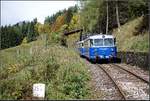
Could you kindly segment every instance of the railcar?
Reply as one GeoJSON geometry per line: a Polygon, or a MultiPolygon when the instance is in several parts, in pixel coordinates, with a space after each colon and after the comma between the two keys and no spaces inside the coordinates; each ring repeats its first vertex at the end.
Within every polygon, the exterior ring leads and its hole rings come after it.
{"type": "Polygon", "coordinates": [[[116,38],[111,35],[98,34],[96,35],[90,36],[87,38],[81,41],[80,41],[77,43],[79,52],[81,56],[83,56],[87,58],[92,61],[100,61],[102,59],[106,59],[110,60],[118,58],[117,57],[117,51],[116,42],[116,38]]]}

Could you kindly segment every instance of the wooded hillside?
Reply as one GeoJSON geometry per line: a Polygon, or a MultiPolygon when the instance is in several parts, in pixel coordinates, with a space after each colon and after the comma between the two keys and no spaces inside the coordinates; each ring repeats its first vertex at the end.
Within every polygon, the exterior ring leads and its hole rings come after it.
{"type": "Polygon", "coordinates": [[[95,1],[89,0],[91,1],[85,0],[80,0],[80,4],[73,7],[71,7],[67,9],[61,10],[51,16],[49,16],[45,17],[45,19],[44,24],[39,23],[36,18],[31,21],[32,22],[26,21],[18,22],[17,24],[13,25],[6,26],[2,26],[0,27],[1,31],[1,49],[3,49],[19,45],[22,43],[27,43],[36,40],[39,35],[44,34],[47,36],[48,43],[54,42],[61,43],[62,39],[63,40],[65,44],[67,40],[69,42],[67,43],[72,45],[75,41],[79,40],[79,35],[74,35],[70,36],[66,39],[67,38],[62,37],[64,32],[68,32],[72,30],[77,29],[83,28],[83,34],[90,33],[90,32],[95,33],[112,34],[113,29],[119,27],[127,22],[137,18],[138,17],[143,16],[143,19],[140,24],[136,27],[137,30],[134,35],[137,35],[143,32],[148,29],[148,0],[124,0],[126,1],[118,0],[93,0],[95,1]]]}

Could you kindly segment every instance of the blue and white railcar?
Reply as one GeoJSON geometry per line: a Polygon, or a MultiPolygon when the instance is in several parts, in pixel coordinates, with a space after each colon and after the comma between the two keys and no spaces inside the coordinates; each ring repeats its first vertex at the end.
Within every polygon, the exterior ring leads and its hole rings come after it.
{"type": "Polygon", "coordinates": [[[80,54],[86,57],[91,60],[109,59],[113,59],[117,57],[117,50],[115,42],[115,38],[111,35],[107,35],[99,34],[100,35],[95,35],[91,36],[80,42],[80,46],[81,45],[79,49],[80,50],[80,54]]]}

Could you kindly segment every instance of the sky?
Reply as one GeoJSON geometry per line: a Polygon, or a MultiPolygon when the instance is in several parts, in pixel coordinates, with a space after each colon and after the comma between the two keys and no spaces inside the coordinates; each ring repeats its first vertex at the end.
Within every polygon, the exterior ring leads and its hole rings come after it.
{"type": "Polygon", "coordinates": [[[69,0],[71,1],[1,1],[1,25],[10,25],[8,24],[12,25],[18,23],[16,22],[25,21],[31,21],[35,18],[39,19],[38,20],[38,22],[44,23],[44,21],[45,17],[50,16],[60,10],[62,10],[66,8],[66,9],[71,6],[75,6],[73,5],[77,4],[77,1],[69,0]]]}

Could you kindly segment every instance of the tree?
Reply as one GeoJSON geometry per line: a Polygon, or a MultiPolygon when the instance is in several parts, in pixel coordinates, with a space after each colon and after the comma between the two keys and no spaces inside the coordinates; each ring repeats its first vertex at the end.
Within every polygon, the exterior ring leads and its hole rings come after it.
{"type": "Polygon", "coordinates": [[[120,33],[120,23],[119,18],[118,5],[118,0],[116,0],[116,18],[118,26],[118,30],[120,33]]]}
{"type": "Polygon", "coordinates": [[[51,33],[51,27],[47,22],[45,25],[44,23],[43,29],[44,31],[42,32],[49,34],[51,33]]]}
{"type": "Polygon", "coordinates": [[[107,3],[107,19],[106,23],[107,21],[106,28],[106,34],[108,34],[108,18],[109,20],[108,16],[109,18],[108,11],[108,0],[107,3]]]}
{"type": "Polygon", "coordinates": [[[78,14],[74,14],[69,24],[69,30],[77,29],[79,26],[79,15],[78,14]]]}
{"type": "Polygon", "coordinates": [[[69,24],[71,19],[72,19],[73,13],[71,8],[69,8],[66,13],[65,18],[65,23],[68,24],[69,24]]]}
{"type": "Polygon", "coordinates": [[[65,24],[65,14],[63,15],[58,16],[54,24],[52,25],[51,30],[52,32],[56,32],[60,30],[61,26],[65,24]]]}
{"type": "Polygon", "coordinates": [[[37,18],[34,18],[36,19],[32,19],[34,20],[29,23],[28,23],[27,27],[28,25],[27,37],[27,41],[30,42],[36,40],[38,35],[39,35],[38,30],[37,26],[36,28],[37,22],[37,18]]]}
{"type": "Polygon", "coordinates": [[[148,0],[129,0],[128,3],[128,7],[129,11],[128,11],[130,18],[136,18],[134,17],[145,15],[147,13],[148,5],[147,4],[148,0]]]}
{"type": "Polygon", "coordinates": [[[22,44],[26,44],[27,42],[27,37],[25,37],[22,42],[22,44]]]}
{"type": "Polygon", "coordinates": [[[65,20],[65,24],[69,24],[73,16],[73,14],[77,12],[77,6],[75,5],[76,6],[69,7],[67,11],[66,12],[65,20]]]}
{"type": "Polygon", "coordinates": [[[92,32],[95,28],[94,26],[97,24],[98,20],[101,21],[103,15],[104,5],[103,7],[104,0],[93,0],[88,1],[81,1],[81,2],[83,6],[80,13],[82,15],[80,16],[81,20],[80,18],[81,25],[83,28],[85,32],[92,32]]]}
{"type": "Polygon", "coordinates": [[[39,34],[43,34],[44,32],[44,25],[38,22],[35,26],[35,28],[39,34]]]}
{"type": "Polygon", "coordinates": [[[94,1],[81,0],[81,5],[83,5],[81,11],[80,10],[81,18],[81,25],[85,32],[89,32],[104,33],[110,33],[114,27],[119,27],[124,24],[128,21],[139,16],[141,16],[147,14],[147,8],[148,10],[147,2],[149,1],[145,0],[120,0],[114,1],[110,0],[104,1],[106,0],[92,0],[94,1]],[[107,8],[109,9],[107,13],[107,8]],[[109,17],[107,16],[108,14],[109,16],[109,17]],[[107,5],[108,3],[108,7],[107,5]]]}

